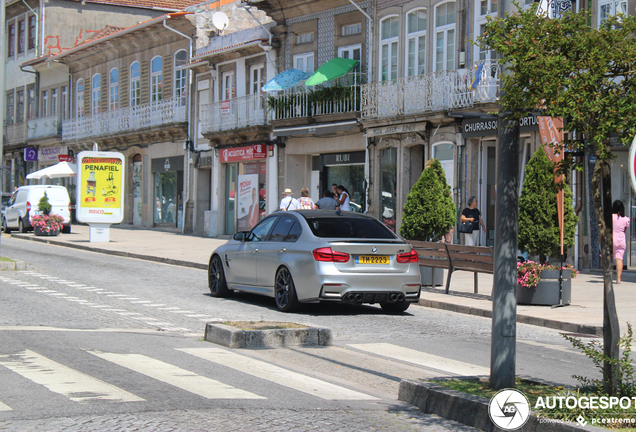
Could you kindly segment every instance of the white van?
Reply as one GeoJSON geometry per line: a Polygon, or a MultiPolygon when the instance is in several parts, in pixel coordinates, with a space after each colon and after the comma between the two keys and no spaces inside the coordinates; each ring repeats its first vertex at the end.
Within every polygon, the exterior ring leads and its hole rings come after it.
{"type": "Polygon", "coordinates": [[[51,214],[55,214],[64,218],[62,233],[71,233],[71,228],[70,209],[71,205],[69,195],[67,190],[64,186],[50,185],[30,185],[19,187],[13,194],[10,200],[5,207],[4,216],[2,220],[2,227],[5,233],[9,233],[13,229],[17,229],[23,233],[33,229],[31,223],[32,217],[39,214],[38,207],[39,202],[46,192],[51,208],[51,214]]]}

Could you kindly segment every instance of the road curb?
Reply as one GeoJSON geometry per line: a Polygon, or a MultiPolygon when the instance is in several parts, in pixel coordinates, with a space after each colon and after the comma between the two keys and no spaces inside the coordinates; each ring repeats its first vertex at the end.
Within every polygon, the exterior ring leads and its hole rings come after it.
{"type": "MultiPolygon", "coordinates": [[[[419,382],[407,380],[403,380],[400,384],[398,400],[414,405],[427,414],[433,414],[468,425],[487,432],[499,432],[502,431],[491,422],[488,411],[489,399],[460,392],[426,381],[419,382]]],[[[531,413],[527,423],[516,431],[523,432],[574,432],[578,431],[603,432],[608,430],[588,425],[583,428],[577,424],[576,426],[565,423],[541,423],[539,419],[535,414],[531,413]]]]}
{"type": "MultiPolygon", "coordinates": [[[[602,326],[595,326],[572,323],[554,320],[535,317],[521,314],[517,314],[517,322],[520,323],[533,325],[550,328],[567,332],[581,334],[586,334],[598,336],[602,336],[602,326]]],[[[474,315],[488,318],[492,318],[492,311],[485,309],[427,299],[419,299],[419,306],[445,310],[452,312],[474,315]]]]}
{"type": "Polygon", "coordinates": [[[205,264],[195,263],[187,261],[152,256],[148,255],[125,252],[86,246],[79,244],[70,243],[56,240],[49,237],[39,237],[21,234],[8,234],[13,238],[38,242],[77,249],[82,250],[99,253],[129,258],[133,258],[160,263],[205,270],[209,267],[205,264]]]}
{"type": "Polygon", "coordinates": [[[207,323],[205,331],[205,340],[217,344],[231,348],[265,348],[291,346],[326,346],[332,344],[332,334],[330,329],[315,327],[266,330],[242,330],[235,327],[217,323],[207,323]]]}
{"type": "Polygon", "coordinates": [[[0,261],[0,271],[17,271],[26,270],[26,263],[22,261],[16,261],[0,261]]]}

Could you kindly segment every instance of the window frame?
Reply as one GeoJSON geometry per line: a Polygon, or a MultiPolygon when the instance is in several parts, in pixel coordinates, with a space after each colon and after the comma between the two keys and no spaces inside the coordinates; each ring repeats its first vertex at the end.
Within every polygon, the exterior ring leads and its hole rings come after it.
{"type": "Polygon", "coordinates": [[[17,27],[15,22],[10,22],[7,27],[7,56],[8,58],[12,57],[16,55],[16,27],[17,27]]]}
{"type": "Polygon", "coordinates": [[[61,105],[62,103],[61,110],[62,118],[65,120],[69,118],[69,101],[68,86],[62,86],[61,91],[61,105]]]}
{"type": "Polygon", "coordinates": [[[27,40],[27,50],[35,50],[37,45],[37,23],[35,15],[29,14],[27,17],[27,29],[28,33],[27,40]]]}
{"type": "Polygon", "coordinates": [[[379,72],[378,77],[379,81],[388,81],[399,78],[399,54],[400,16],[396,14],[384,16],[380,21],[379,32],[379,72]],[[384,23],[394,19],[397,19],[397,35],[387,37],[384,40],[382,34],[384,23]],[[387,67],[386,76],[383,67],[383,63],[385,58],[384,53],[384,47],[387,47],[387,67]],[[395,60],[395,74],[393,73],[394,69],[393,60],[395,60]]]}
{"type": "Polygon", "coordinates": [[[48,90],[44,90],[42,91],[41,92],[41,98],[40,115],[42,118],[47,117],[48,113],[49,92],[48,90]]]}
{"type": "MultiPolygon", "coordinates": [[[[481,0],[478,0],[479,2],[475,15],[475,41],[482,33],[482,28],[487,22],[487,16],[497,17],[499,4],[498,0],[485,0],[487,3],[487,10],[485,14],[481,14],[481,0]],[[491,9],[493,4],[498,6],[495,10],[491,9]]],[[[484,50],[478,45],[474,45],[474,61],[486,61],[495,59],[495,50],[484,50]]]]}
{"type": "Polygon", "coordinates": [[[51,104],[50,115],[53,116],[57,116],[58,110],[58,90],[58,88],[51,89],[51,104]]]}
{"type": "Polygon", "coordinates": [[[359,22],[352,23],[348,24],[345,24],[341,25],[341,32],[340,36],[343,37],[353,36],[355,35],[362,34],[362,23],[361,21],[359,22]],[[359,31],[347,33],[345,32],[345,28],[349,28],[353,29],[355,27],[359,27],[359,31]]]}
{"type": "Polygon", "coordinates": [[[36,94],[34,85],[32,86],[27,86],[26,91],[26,98],[27,106],[26,119],[31,120],[36,118],[36,94]]]}
{"type": "Polygon", "coordinates": [[[427,70],[427,34],[429,25],[428,8],[424,7],[417,7],[406,12],[405,17],[405,77],[416,76],[425,74],[427,70]],[[424,11],[426,15],[426,20],[425,29],[411,32],[409,30],[409,15],[419,12],[417,11],[424,11]],[[410,43],[411,39],[415,39],[415,64],[414,68],[415,72],[414,75],[410,73],[411,68],[409,55],[410,43]],[[419,60],[419,43],[421,37],[424,41],[424,59],[423,70],[420,74],[421,66],[419,60]]]}
{"type": "Polygon", "coordinates": [[[433,72],[449,70],[451,71],[456,69],[457,25],[457,2],[454,0],[450,0],[435,5],[434,12],[434,20],[435,48],[433,66],[433,72]],[[450,24],[444,24],[438,25],[438,11],[440,7],[449,5],[450,3],[454,4],[454,21],[450,24]],[[438,42],[440,33],[443,35],[443,67],[439,70],[438,65],[437,57],[438,51],[438,42]],[[452,48],[449,50],[451,37],[448,35],[452,31],[452,48]],[[449,53],[452,50],[452,60],[449,59],[449,53]],[[452,65],[448,64],[452,61],[452,65]]]}
{"type": "Polygon", "coordinates": [[[11,92],[6,93],[6,113],[5,115],[7,124],[13,124],[15,121],[15,95],[13,91],[9,91],[11,92]]]}
{"type": "Polygon", "coordinates": [[[141,65],[139,61],[133,61],[129,67],[129,106],[134,108],[141,105],[141,65]],[[138,72],[136,76],[133,73],[133,69],[135,65],[138,72]]]}
{"type": "Polygon", "coordinates": [[[187,52],[185,49],[181,49],[176,51],[173,57],[174,72],[173,87],[173,92],[175,100],[178,106],[185,106],[187,102],[186,100],[187,94],[187,69],[184,69],[185,64],[187,64],[188,60],[187,52]],[[177,57],[181,53],[185,53],[185,58],[183,65],[177,65],[177,57]]]}
{"type": "Polygon", "coordinates": [[[606,16],[614,16],[618,14],[617,10],[619,5],[624,4],[625,11],[625,15],[629,14],[628,4],[627,0],[599,0],[597,6],[597,16],[598,14],[597,25],[600,27],[604,19],[601,13],[602,7],[609,5],[611,6],[611,13],[606,16]]]}
{"type": "Polygon", "coordinates": [[[21,54],[25,53],[27,44],[26,37],[26,19],[22,18],[17,21],[17,54],[21,54]]]}
{"type": "Polygon", "coordinates": [[[22,123],[24,122],[24,118],[25,112],[24,114],[25,102],[25,89],[21,89],[16,91],[16,123],[22,123]]]}
{"type": "Polygon", "coordinates": [[[233,99],[236,97],[235,72],[233,71],[227,71],[223,72],[221,80],[221,91],[220,95],[221,101],[225,101],[233,99]],[[229,88],[227,87],[229,83],[229,88]]]}
{"type": "Polygon", "coordinates": [[[150,103],[157,103],[161,101],[163,97],[163,57],[158,55],[153,57],[150,62],[150,77],[149,75],[150,83],[150,103]],[[154,70],[155,62],[157,59],[159,62],[159,70],[157,71],[154,70]]]}
{"type": "Polygon", "coordinates": [[[101,74],[95,73],[91,78],[91,115],[95,115],[101,113],[101,74]],[[97,79],[97,86],[96,84],[97,79]]]}
{"type": "Polygon", "coordinates": [[[315,51],[309,51],[303,53],[295,54],[293,57],[293,67],[304,72],[308,73],[313,74],[315,70],[315,51]],[[298,67],[298,61],[300,60],[304,61],[305,67],[301,68],[298,67]],[[309,69],[307,68],[308,60],[311,58],[312,67],[309,69]]]}
{"type": "Polygon", "coordinates": [[[264,84],[264,78],[265,66],[264,62],[259,64],[255,64],[250,66],[250,72],[249,79],[250,81],[249,94],[253,95],[257,95],[261,93],[261,88],[264,84]],[[254,78],[254,72],[257,71],[258,78],[256,81],[254,78]]]}
{"type": "Polygon", "coordinates": [[[108,111],[114,111],[119,109],[119,72],[118,68],[114,67],[109,71],[108,80],[109,78],[108,87],[108,111]],[[113,73],[116,73],[116,81],[113,81],[113,73]]]}
{"type": "Polygon", "coordinates": [[[84,99],[85,91],[85,81],[83,78],[79,78],[76,82],[76,95],[75,102],[76,108],[75,113],[76,111],[76,117],[79,118],[85,116],[85,103],[84,99]]]}

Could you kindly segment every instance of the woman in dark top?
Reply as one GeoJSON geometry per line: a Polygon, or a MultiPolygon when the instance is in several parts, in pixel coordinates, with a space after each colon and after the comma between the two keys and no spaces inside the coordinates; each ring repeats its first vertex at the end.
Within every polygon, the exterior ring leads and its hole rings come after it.
{"type": "Polygon", "coordinates": [[[485,234],[485,225],[481,217],[481,214],[477,207],[478,202],[475,196],[471,196],[468,200],[468,207],[463,210],[459,221],[464,222],[468,221],[473,222],[472,227],[473,232],[469,234],[467,233],[463,234],[465,240],[464,245],[471,246],[478,245],[479,231],[480,225],[485,234]]]}

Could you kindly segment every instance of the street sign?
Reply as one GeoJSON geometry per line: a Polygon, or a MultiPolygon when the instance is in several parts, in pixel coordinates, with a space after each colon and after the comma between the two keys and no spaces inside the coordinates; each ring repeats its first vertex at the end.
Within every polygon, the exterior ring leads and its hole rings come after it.
{"type": "Polygon", "coordinates": [[[629,156],[629,170],[632,187],[636,192],[636,136],[631,144],[629,156]]]}
{"type": "Polygon", "coordinates": [[[35,148],[24,148],[24,160],[27,161],[38,161],[38,150],[35,148]]]}

